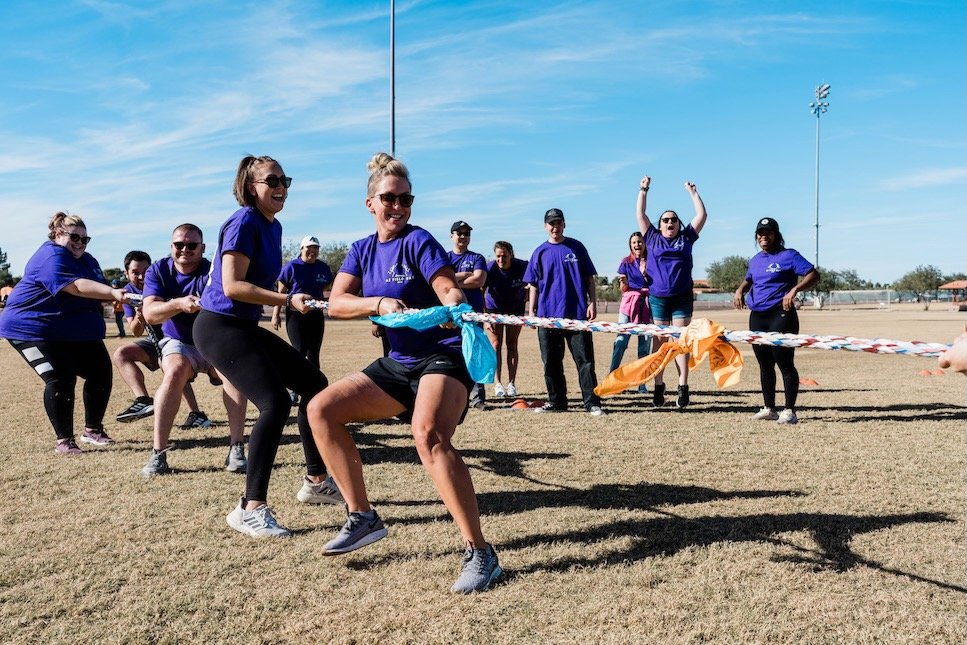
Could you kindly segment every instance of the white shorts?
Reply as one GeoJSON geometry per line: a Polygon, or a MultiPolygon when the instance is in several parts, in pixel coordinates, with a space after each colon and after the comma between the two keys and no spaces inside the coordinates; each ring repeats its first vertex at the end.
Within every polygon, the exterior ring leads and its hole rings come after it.
{"type": "Polygon", "coordinates": [[[166,337],[160,340],[162,363],[164,357],[170,355],[181,355],[187,358],[196,374],[203,373],[208,373],[211,367],[209,362],[204,358],[198,349],[194,346],[173,338],[166,337]]]}

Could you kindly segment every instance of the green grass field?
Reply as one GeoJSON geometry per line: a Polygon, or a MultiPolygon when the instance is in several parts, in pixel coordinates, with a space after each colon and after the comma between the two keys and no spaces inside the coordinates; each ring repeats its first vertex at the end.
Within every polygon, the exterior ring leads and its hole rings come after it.
{"type": "MultiPolygon", "coordinates": [[[[0,343],[0,492],[0,643],[70,642],[569,643],[653,642],[962,643],[966,638],[967,586],[965,579],[965,384],[961,375],[917,376],[918,369],[936,367],[936,360],[815,350],[797,352],[800,374],[819,383],[800,393],[799,426],[749,420],[762,403],[750,345],[740,346],[747,361],[740,386],[716,391],[705,364],[692,377],[693,405],[685,411],[652,409],[631,392],[606,401],[607,416],[595,419],[579,411],[576,373],[568,363],[572,413],[540,416],[499,403],[486,412],[471,410],[454,439],[474,474],[485,534],[498,550],[507,576],[490,592],[466,597],[448,593],[459,568],[460,538],[418,461],[406,424],[380,423],[355,428],[371,496],[390,529],[388,538],[352,554],[327,559],[319,550],[345,520],[342,508],[301,506],[295,499],[304,469],[294,420],[286,430],[270,489],[270,503],[294,539],[259,542],[230,530],[224,519],[243,493],[243,477],[222,470],[228,438],[219,391],[201,378],[195,388],[203,407],[220,425],[201,431],[174,430],[175,448],[168,456],[175,473],[146,482],[138,475],[151,445],[151,420],[119,425],[112,418],[129,400],[125,385],[117,377],[105,428],[119,443],[72,459],[53,455],[54,436],[42,407],[42,383],[7,343],[0,343]]],[[[963,325],[964,313],[914,310],[801,311],[802,332],[949,342],[963,325]]],[[[323,368],[332,380],[366,365],[380,350],[366,322],[329,322],[323,353],[323,368]]],[[[544,397],[535,332],[524,330],[519,387],[526,397],[544,397]]],[[[699,312],[731,329],[747,329],[746,312],[699,312]]],[[[599,379],[607,371],[613,335],[595,334],[599,379]]]]}

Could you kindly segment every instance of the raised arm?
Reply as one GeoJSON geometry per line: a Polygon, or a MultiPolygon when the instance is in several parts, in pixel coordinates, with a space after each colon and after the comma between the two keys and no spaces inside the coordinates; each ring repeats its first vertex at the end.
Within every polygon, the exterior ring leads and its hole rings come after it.
{"type": "Polygon", "coordinates": [[[703,202],[697,190],[695,184],[685,181],[685,188],[691,198],[695,212],[695,216],[690,224],[698,235],[704,226],[707,219],[707,213],[703,202]]]}
{"type": "Polygon", "coordinates": [[[641,179],[639,189],[637,200],[636,216],[640,232],[645,235],[648,229],[652,227],[652,224],[646,213],[647,195],[650,185],[650,177],[646,176],[641,179]]]}

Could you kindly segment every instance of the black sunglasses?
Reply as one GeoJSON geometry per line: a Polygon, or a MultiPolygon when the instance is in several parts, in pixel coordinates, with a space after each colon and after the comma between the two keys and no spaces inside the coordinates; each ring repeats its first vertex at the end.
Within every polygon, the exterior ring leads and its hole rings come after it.
{"type": "Polygon", "coordinates": [[[284,176],[267,175],[263,180],[253,180],[253,183],[263,183],[272,189],[279,187],[280,184],[284,184],[286,188],[290,188],[292,181],[292,177],[284,176]]]}
{"type": "Polygon", "coordinates": [[[80,242],[85,245],[89,244],[92,238],[89,236],[82,236],[78,234],[74,233],[68,233],[65,231],[64,233],[69,237],[70,241],[75,243],[80,242]]]}
{"type": "Polygon", "coordinates": [[[197,242],[186,242],[176,241],[171,244],[179,251],[186,249],[189,251],[195,251],[199,247],[201,243],[197,242]]]}
{"type": "Polygon", "coordinates": [[[662,217],[661,222],[666,223],[675,223],[679,222],[679,220],[676,216],[676,218],[663,218],[662,217]]]}
{"type": "Polygon", "coordinates": [[[384,206],[392,206],[397,200],[403,208],[409,207],[413,204],[415,197],[411,194],[406,193],[397,195],[392,193],[383,193],[377,195],[384,206]]]}

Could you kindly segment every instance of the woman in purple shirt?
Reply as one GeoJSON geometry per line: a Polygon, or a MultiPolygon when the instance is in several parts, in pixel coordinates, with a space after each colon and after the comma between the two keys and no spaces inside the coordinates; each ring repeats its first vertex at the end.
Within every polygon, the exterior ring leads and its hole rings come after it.
{"type": "MultiPolygon", "coordinates": [[[[799,323],[795,303],[797,294],[815,284],[820,278],[817,269],[795,250],[786,248],[777,221],[767,217],[758,221],[754,237],[761,251],[750,259],[747,275],[734,294],[734,305],[738,310],[746,306],[750,309],[749,330],[754,331],[789,333],[799,333],[799,323]]],[[[774,420],[781,424],[794,424],[798,422],[795,409],[799,386],[799,375],[794,363],[794,348],[754,344],[753,350],[759,364],[764,407],[751,418],[758,420],[774,420]],[[777,414],[775,405],[776,365],[781,372],[784,386],[785,409],[777,414]]]]}
{"type": "MultiPolygon", "coordinates": [[[[687,326],[691,321],[693,311],[692,248],[707,220],[707,212],[694,184],[689,182],[684,184],[693,204],[695,215],[690,224],[683,228],[681,220],[675,211],[667,210],[662,213],[657,227],[652,224],[646,213],[647,196],[651,179],[647,175],[641,179],[637,202],[637,220],[647,248],[647,270],[653,281],[650,290],[649,301],[653,321],[659,325],[687,326]]],[[[676,403],[677,408],[684,408],[690,403],[688,383],[688,355],[679,355],[675,360],[679,375],[676,403]]],[[[665,386],[662,372],[656,376],[653,397],[653,405],[658,408],[664,405],[665,386]]],[[[656,347],[667,341],[658,337],[656,347]]]]}
{"type": "MultiPolygon", "coordinates": [[[[456,329],[439,327],[424,331],[385,328],[392,351],[360,371],[337,381],[314,398],[309,405],[310,422],[316,443],[347,502],[348,519],[337,537],[323,546],[323,554],[334,555],[352,551],[386,537],[387,529],[370,503],[364,481],[360,454],[346,425],[398,416],[409,418],[419,457],[466,542],[462,571],[451,591],[466,593],[486,589],[501,573],[496,553],[482,535],[477,501],[469,471],[450,440],[467,411],[469,391],[473,384],[462,357],[460,336],[456,329]]],[[[375,220],[376,233],[354,243],[336,277],[330,295],[330,317],[345,319],[382,315],[417,308],[464,303],[465,299],[445,250],[426,230],[409,224],[413,199],[407,166],[385,153],[377,153],[368,164],[370,174],[365,204],[375,220]]]]}
{"type": "MultiPolygon", "coordinates": [[[[617,270],[622,296],[619,308],[618,323],[628,323],[647,324],[651,322],[651,315],[648,302],[649,290],[652,280],[647,271],[647,257],[643,236],[640,232],[634,232],[628,240],[630,254],[622,260],[617,270]]],[[[625,334],[617,334],[614,344],[612,359],[609,371],[613,371],[619,367],[630,340],[630,336],[625,334]]],[[[638,359],[647,355],[650,342],[650,335],[638,335],[637,347],[638,359]]],[[[641,384],[638,392],[647,393],[646,384],[641,384]]]]}
{"type": "Polygon", "coordinates": [[[326,377],[280,336],[259,325],[264,306],[284,305],[305,314],[309,295],[293,291],[283,295],[274,288],[281,266],[281,224],[276,216],[283,209],[292,180],[272,157],[245,156],[239,164],[234,183],[234,194],[241,207],[221,227],[209,282],[202,295],[201,307],[193,326],[194,344],[208,361],[260,411],[250,434],[245,496],[226,518],[231,528],[254,537],[289,537],[290,531],[279,525],[266,502],[271,472],[291,406],[290,389],[302,397],[297,416],[308,473],[296,498],[304,503],[343,503],[313,442],[306,415],[306,402],[328,385],[326,377]]]}
{"type": "MultiPolygon", "coordinates": [[[[505,241],[497,241],[494,247],[494,259],[487,267],[485,306],[487,312],[520,316],[524,315],[527,301],[526,284],[523,279],[528,263],[515,257],[512,245],[505,241]]],[[[517,325],[488,325],[485,329],[497,356],[497,365],[495,375],[495,397],[517,397],[516,378],[519,360],[518,342],[522,327],[517,325]],[[508,374],[508,384],[505,389],[501,383],[501,365],[502,345],[506,338],[507,354],[506,359],[508,374]]]]}
{"type": "Polygon", "coordinates": [[[45,383],[44,398],[45,409],[57,438],[55,453],[75,456],[82,452],[74,440],[73,419],[76,379],[84,378],[83,397],[86,424],[79,440],[97,446],[114,443],[104,430],[102,421],[112,389],[113,379],[111,361],[103,341],[106,329],[101,301],[128,302],[128,296],[124,290],[107,286],[98,262],[85,250],[90,241],[84,221],[80,217],[57,212],[49,222],[48,240],[35,252],[26,265],[23,278],[14,288],[0,316],[0,337],[8,339],[16,350],[45,383]]]}

